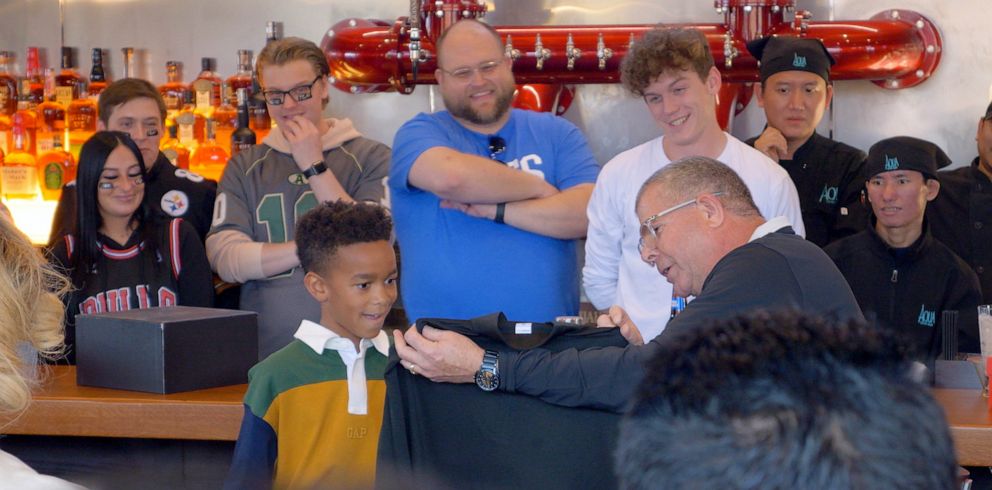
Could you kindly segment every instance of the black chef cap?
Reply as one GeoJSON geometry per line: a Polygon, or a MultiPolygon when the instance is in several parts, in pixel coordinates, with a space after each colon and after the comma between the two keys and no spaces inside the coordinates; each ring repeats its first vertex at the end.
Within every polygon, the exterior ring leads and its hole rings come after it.
{"type": "Polygon", "coordinates": [[[757,39],[747,43],[747,48],[752,55],[760,61],[759,72],[762,84],[769,77],[777,73],[785,71],[805,71],[818,75],[828,83],[830,82],[829,69],[836,62],[818,39],[777,36],[757,39]]]}

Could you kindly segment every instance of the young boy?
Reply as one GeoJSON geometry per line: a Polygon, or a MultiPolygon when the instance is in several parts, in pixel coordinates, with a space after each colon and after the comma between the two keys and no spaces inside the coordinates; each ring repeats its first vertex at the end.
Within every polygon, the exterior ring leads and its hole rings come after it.
{"type": "Polygon", "coordinates": [[[296,229],[297,252],[305,274],[303,284],[321,306],[320,324],[303,320],[291,343],[252,368],[249,373],[250,384],[245,399],[245,413],[225,488],[318,488],[328,486],[336,488],[368,488],[372,487],[386,389],[383,377],[389,349],[388,335],[380,329],[397,296],[397,265],[390,239],[392,223],[384,208],[374,204],[333,201],[320,204],[301,218],[296,229]]]}

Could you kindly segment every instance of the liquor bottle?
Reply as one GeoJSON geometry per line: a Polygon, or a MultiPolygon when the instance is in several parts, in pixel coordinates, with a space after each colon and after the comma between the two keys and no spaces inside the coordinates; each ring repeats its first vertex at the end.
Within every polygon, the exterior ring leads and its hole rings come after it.
{"type": "Polygon", "coordinates": [[[250,113],[247,91],[244,87],[237,90],[238,103],[237,116],[237,128],[231,136],[230,148],[232,157],[256,144],[256,135],[251,129],[249,123],[250,113]]]}
{"type": "Polygon", "coordinates": [[[179,125],[179,139],[191,150],[206,140],[206,129],[205,124],[206,118],[202,112],[197,110],[194,100],[194,96],[192,92],[186,93],[186,100],[175,120],[176,124],[179,125]]]}
{"type": "Polygon", "coordinates": [[[11,124],[11,117],[4,114],[0,114],[0,155],[4,154],[9,150],[8,139],[10,138],[11,124]]]}
{"type": "Polygon", "coordinates": [[[177,61],[166,61],[167,78],[167,82],[158,87],[159,93],[164,99],[167,110],[167,123],[174,124],[175,117],[181,110],[190,92],[189,86],[182,82],[180,69],[181,63],[177,61]]]}
{"type": "Polygon", "coordinates": [[[4,154],[9,150],[8,141],[10,137],[11,125],[11,117],[4,114],[0,114],[0,155],[4,154]]]}
{"type": "MultiPolygon", "coordinates": [[[[258,141],[263,141],[271,129],[271,121],[266,104],[261,96],[261,87],[257,75],[257,58],[255,64],[255,70],[253,70],[253,85],[251,97],[249,99],[251,113],[250,126],[255,132],[258,141]]],[[[282,38],[282,22],[270,21],[266,25],[266,38],[265,45],[282,38]]]]}
{"type": "MultiPolygon", "coordinates": [[[[215,134],[215,138],[220,146],[229,154],[232,152],[230,147],[231,137],[237,126],[237,109],[234,105],[230,104],[226,98],[223,98],[221,105],[214,110],[212,118],[214,122],[215,134]]],[[[225,83],[225,92],[228,90],[225,83]]]]}
{"type": "Polygon", "coordinates": [[[55,201],[59,199],[63,185],[76,178],[76,161],[72,154],[63,150],[63,146],[60,138],[52,138],[53,149],[43,154],[37,158],[37,170],[41,178],[39,183],[43,200],[55,201]]]}
{"type": "Polygon", "coordinates": [[[196,79],[190,84],[195,95],[195,102],[197,110],[201,111],[208,118],[212,113],[212,108],[220,107],[222,79],[213,70],[213,58],[201,58],[201,70],[196,79]]]}
{"type": "Polygon", "coordinates": [[[65,107],[55,99],[55,79],[54,70],[50,69],[46,70],[45,93],[45,101],[37,106],[38,117],[36,139],[36,150],[35,155],[40,155],[52,149],[51,143],[53,134],[64,138],[66,115],[65,107]]]}
{"type": "Polygon", "coordinates": [[[132,78],[137,76],[134,61],[134,47],[123,47],[122,51],[124,63],[123,65],[124,69],[124,78],[132,78]]]}
{"type": "Polygon", "coordinates": [[[189,169],[190,161],[190,152],[177,137],[179,128],[176,124],[168,127],[168,136],[161,141],[160,148],[162,152],[174,166],[183,169],[189,169]]]}
{"type": "Polygon", "coordinates": [[[101,48],[93,48],[92,53],[92,66],[90,74],[88,89],[88,93],[90,97],[96,97],[107,87],[107,81],[103,65],[103,52],[101,48]]]}
{"type": "MultiPolygon", "coordinates": [[[[11,119],[13,124],[14,117],[19,115],[23,132],[24,146],[25,150],[33,155],[36,154],[36,136],[38,121],[38,117],[35,104],[32,101],[31,88],[31,82],[27,79],[21,80],[21,89],[19,93],[17,111],[11,119]]],[[[8,138],[8,148],[12,148],[13,140],[13,136],[11,131],[8,138]]]]}
{"type": "MultiPolygon", "coordinates": [[[[92,136],[96,130],[97,124],[97,98],[89,94],[84,90],[80,98],[72,101],[66,111],[66,124],[68,131],[68,150],[77,160],[82,144],[92,136]]],[[[90,86],[92,89],[92,82],[90,86]]]]}
{"type": "Polygon", "coordinates": [[[237,96],[237,89],[244,88],[248,91],[249,97],[252,93],[252,83],[253,85],[252,70],[251,51],[247,50],[238,50],[238,59],[237,72],[226,80],[225,100],[233,107],[237,107],[239,104],[237,96]]]}
{"type": "Polygon", "coordinates": [[[28,152],[25,139],[24,115],[19,112],[13,116],[11,151],[5,156],[3,166],[0,170],[0,188],[5,199],[34,199],[37,195],[36,162],[34,156],[28,152]]]}
{"type": "Polygon", "coordinates": [[[229,157],[228,153],[223,150],[216,140],[214,130],[214,125],[212,120],[207,120],[207,140],[194,151],[191,159],[190,166],[192,171],[210,179],[219,181],[229,157]]]}
{"type": "Polygon", "coordinates": [[[28,47],[25,78],[30,82],[30,91],[29,89],[30,101],[34,104],[41,104],[44,100],[44,77],[40,63],[39,48],[35,47],[28,47]]]}
{"type": "Polygon", "coordinates": [[[14,53],[10,51],[0,51],[0,115],[11,117],[16,111],[17,101],[17,79],[13,72],[12,65],[14,58],[14,53]]]}
{"type": "Polygon", "coordinates": [[[76,71],[75,66],[73,52],[73,48],[63,46],[61,50],[62,66],[61,72],[55,77],[55,99],[66,109],[72,101],[81,97],[81,93],[85,89],[86,83],[85,78],[76,71]]]}

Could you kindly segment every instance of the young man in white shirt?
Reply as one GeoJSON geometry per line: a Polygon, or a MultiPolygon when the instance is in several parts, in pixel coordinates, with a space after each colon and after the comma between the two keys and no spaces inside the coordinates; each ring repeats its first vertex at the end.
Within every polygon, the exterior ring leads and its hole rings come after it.
{"type": "Polygon", "coordinates": [[[650,113],[664,135],[619,154],[604,166],[595,187],[588,208],[589,226],[586,245],[586,261],[583,271],[583,285],[587,296],[597,308],[611,310],[599,320],[601,324],[634,324],[645,342],[662,332],[671,315],[673,295],[672,285],[641,259],[638,249],[641,227],[634,212],[636,192],[649,176],[672,161],[691,156],[703,156],[716,159],[730,166],[747,185],[758,208],[765,219],[785,215],[798,235],[805,235],[797,192],[787,173],[765,155],[723,131],[716,118],[716,98],[721,85],[721,76],[715,65],[704,35],[695,29],[659,28],[648,31],[626,56],[621,67],[622,82],[629,91],[643,98],[650,113]]]}

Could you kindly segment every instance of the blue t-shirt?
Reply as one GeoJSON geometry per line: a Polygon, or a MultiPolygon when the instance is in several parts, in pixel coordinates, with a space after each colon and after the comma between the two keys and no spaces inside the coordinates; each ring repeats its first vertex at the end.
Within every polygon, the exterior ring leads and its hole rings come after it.
{"type": "MultiPolygon", "coordinates": [[[[574,315],[578,312],[579,290],[578,269],[575,240],[561,240],[540,235],[488,220],[469,216],[459,211],[441,208],[439,196],[410,185],[408,179],[413,163],[424,151],[439,146],[489,158],[489,135],[474,132],[458,124],[446,110],[432,114],[421,113],[401,127],[394,140],[389,182],[391,204],[401,255],[401,286],[403,304],[410,322],[425,317],[467,319],[502,310],[513,320],[546,322],[559,315],[574,315]]],[[[507,123],[495,135],[505,140],[505,150],[496,157],[511,167],[539,175],[560,190],[595,181],[599,168],[580,130],[566,120],[552,115],[514,109],[507,123]]]]}

